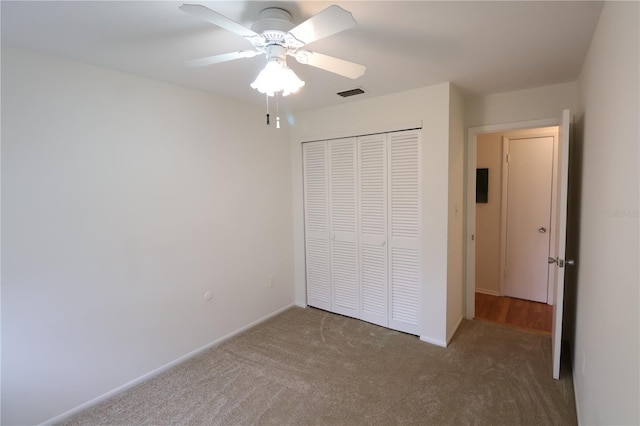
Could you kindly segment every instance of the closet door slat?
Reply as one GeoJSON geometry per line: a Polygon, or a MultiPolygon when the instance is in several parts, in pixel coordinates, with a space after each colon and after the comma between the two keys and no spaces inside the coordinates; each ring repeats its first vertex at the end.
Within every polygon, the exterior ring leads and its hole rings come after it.
{"type": "Polygon", "coordinates": [[[306,278],[307,290],[307,305],[331,311],[330,256],[329,233],[328,188],[328,171],[326,142],[312,142],[303,144],[303,161],[305,233],[306,278]]]}
{"type": "Polygon", "coordinates": [[[387,206],[386,147],[386,134],[358,137],[359,193],[359,229],[361,284],[361,319],[383,326],[388,327],[388,317],[387,248],[386,244],[387,232],[387,206]]]}
{"type": "Polygon", "coordinates": [[[420,176],[420,136],[418,131],[405,131],[389,134],[388,156],[389,160],[389,191],[388,204],[389,226],[389,299],[389,327],[398,330],[414,334],[420,334],[420,318],[419,311],[420,301],[419,246],[420,224],[420,193],[421,189],[420,176]]]}
{"type": "Polygon", "coordinates": [[[332,311],[340,314],[360,318],[358,251],[357,242],[357,179],[356,138],[334,139],[327,142],[329,153],[329,196],[331,259],[332,311]]]}

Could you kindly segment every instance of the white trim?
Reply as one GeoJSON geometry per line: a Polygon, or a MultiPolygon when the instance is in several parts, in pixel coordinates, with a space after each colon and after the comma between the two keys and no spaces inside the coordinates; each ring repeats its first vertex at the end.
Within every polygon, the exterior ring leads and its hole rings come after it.
{"type": "Polygon", "coordinates": [[[170,369],[207,350],[218,345],[243,332],[281,313],[294,306],[294,304],[290,304],[256,320],[242,327],[199,348],[180,357],[137,378],[76,407],[41,423],[41,425],[53,425],[64,421],[72,416],[112,397],[154,377],[170,369]]]}
{"type": "Polygon", "coordinates": [[[423,125],[422,119],[421,120],[413,121],[389,124],[379,125],[364,128],[347,130],[317,134],[304,135],[298,138],[298,143],[345,138],[370,135],[373,134],[387,133],[415,129],[422,129],[423,125]]]}
{"type": "Polygon", "coordinates": [[[294,302],[293,306],[299,307],[302,308],[308,308],[308,305],[304,303],[296,302],[294,302]]]}
{"type": "MultiPolygon", "coordinates": [[[[559,153],[559,128],[558,126],[553,136],[553,152],[552,175],[552,195],[551,206],[550,229],[549,257],[555,257],[552,249],[556,247],[557,231],[557,216],[556,212],[558,208],[558,189],[559,153]]],[[[553,306],[555,299],[556,278],[555,268],[549,267],[548,270],[547,295],[547,299],[546,303],[553,306]]]]}
{"type": "Polygon", "coordinates": [[[447,343],[448,342],[437,339],[433,339],[427,336],[420,336],[419,339],[424,342],[438,346],[445,348],[447,347],[447,343]]]}
{"type": "Polygon", "coordinates": [[[473,319],[475,316],[475,256],[476,205],[475,193],[476,183],[477,153],[477,128],[470,128],[467,135],[466,148],[467,153],[466,160],[466,183],[464,189],[465,193],[464,204],[464,211],[466,216],[464,222],[464,240],[463,244],[464,262],[464,291],[467,293],[463,296],[464,302],[464,314],[467,319],[473,319]]]}
{"type": "Polygon", "coordinates": [[[477,286],[475,289],[475,293],[479,293],[488,295],[497,296],[501,296],[500,292],[495,290],[479,288],[477,286]]]}
{"type": "Polygon", "coordinates": [[[501,145],[502,160],[501,187],[500,224],[500,245],[499,249],[500,257],[499,284],[499,291],[501,295],[505,295],[506,285],[506,262],[507,258],[506,254],[507,244],[507,224],[508,202],[509,164],[509,138],[503,135],[501,145]]]}
{"type": "Polygon", "coordinates": [[[468,319],[473,319],[475,315],[475,232],[476,228],[475,217],[476,213],[475,202],[475,197],[476,175],[475,170],[477,161],[476,154],[477,135],[483,133],[491,133],[503,131],[511,131],[532,128],[559,126],[561,121],[557,118],[543,119],[492,125],[486,125],[469,128],[467,132],[467,142],[466,146],[467,152],[467,163],[465,193],[465,209],[466,215],[464,235],[465,273],[466,278],[465,283],[465,317],[468,319]]]}

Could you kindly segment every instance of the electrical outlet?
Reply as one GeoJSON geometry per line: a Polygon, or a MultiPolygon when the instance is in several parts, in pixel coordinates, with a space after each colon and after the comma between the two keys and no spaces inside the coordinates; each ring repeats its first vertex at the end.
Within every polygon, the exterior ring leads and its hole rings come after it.
{"type": "Polygon", "coordinates": [[[211,301],[213,296],[212,292],[210,291],[206,291],[204,294],[204,300],[207,301],[211,301]]]}
{"type": "Polygon", "coordinates": [[[272,276],[270,276],[268,282],[268,286],[270,287],[274,287],[275,283],[274,281],[274,277],[272,276]]]}

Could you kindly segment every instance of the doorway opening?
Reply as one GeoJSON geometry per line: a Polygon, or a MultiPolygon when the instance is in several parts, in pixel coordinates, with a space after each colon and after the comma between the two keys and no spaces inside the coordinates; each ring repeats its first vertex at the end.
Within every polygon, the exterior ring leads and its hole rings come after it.
{"type": "Polygon", "coordinates": [[[551,336],[552,325],[553,305],[505,296],[498,296],[477,292],[475,294],[475,302],[476,310],[475,319],[494,323],[551,336]]]}
{"type": "Polygon", "coordinates": [[[466,316],[550,335],[552,327],[554,276],[546,261],[555,242],[555,220],[557,176],[558,123],[554,120],[539,120],[534,122],[500,126],[488,126],[470,129],[468,138],[467,231],[471,244],[467,244],[467,273],[466,316]]]}

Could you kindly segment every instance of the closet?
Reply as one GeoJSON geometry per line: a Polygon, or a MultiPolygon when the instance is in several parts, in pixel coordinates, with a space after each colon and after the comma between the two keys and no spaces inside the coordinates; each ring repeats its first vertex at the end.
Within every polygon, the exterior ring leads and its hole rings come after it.
{"type": "Polygon", "coordinates": [[[303,143],[303,172],[307,305],[360,319],[386,327],[419,335],[420,299],[419,255],[421,188],[420,151],[420,129],[303,143]]]}

